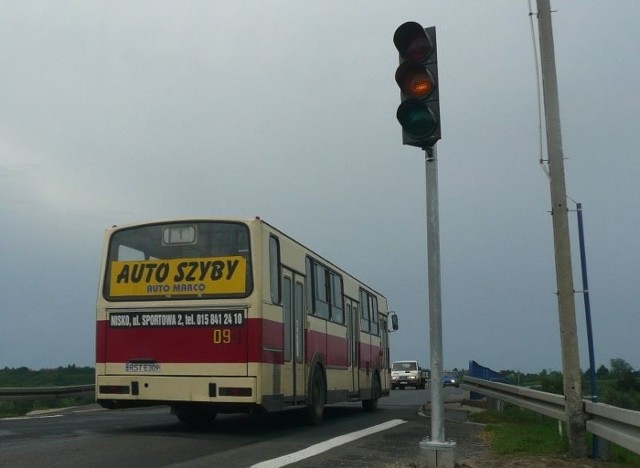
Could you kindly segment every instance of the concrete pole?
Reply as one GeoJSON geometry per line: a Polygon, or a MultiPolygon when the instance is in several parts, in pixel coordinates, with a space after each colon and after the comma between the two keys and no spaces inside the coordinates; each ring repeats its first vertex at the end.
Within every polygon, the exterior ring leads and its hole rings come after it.
{"type": "Polygon", "coordinates": [[[583,407],[574,293],[567,202],[561,132],[557,82],[550,4],[550,0],[537,0],[542,77],[543,85],[550,182],[557,288],[559,320],[562,356],[563,381],[570,452],[573,457],[586,457],[585,427],[583,407]]]}

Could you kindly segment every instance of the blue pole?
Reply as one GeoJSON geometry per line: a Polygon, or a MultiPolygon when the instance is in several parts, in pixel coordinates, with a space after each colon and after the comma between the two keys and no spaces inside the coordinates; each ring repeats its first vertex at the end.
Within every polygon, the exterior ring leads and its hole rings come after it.
{"type": "MultiPolygon", "coordinates": [[[[587,330],[589,359],[590,365],[591,401],[598,402],[598,395],[595,362],[593,340],[591,314],[588,281],[586,260],[584,234],[582,211],[582,203],[576,203],[577,209],[578,228],[583,290],[587,330]]],[[[593,459],[599,459],[599,443],[597,435],[593,435],[593,446],[592,453],[593,459]]]]}

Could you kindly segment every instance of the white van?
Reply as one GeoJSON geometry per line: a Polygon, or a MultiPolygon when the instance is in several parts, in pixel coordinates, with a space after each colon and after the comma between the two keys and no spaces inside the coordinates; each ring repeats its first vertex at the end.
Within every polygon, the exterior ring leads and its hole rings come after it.
{"type": "Polygon", "coordinates": [[[410,386],[416,389],[424,389],[426,386],[427,374],[420,366],[418,361],[412,360],[408,360],[404,361],[394,361],[391,372],[391,384],[392,389],[403,388],[403,389],[410,386]]]}

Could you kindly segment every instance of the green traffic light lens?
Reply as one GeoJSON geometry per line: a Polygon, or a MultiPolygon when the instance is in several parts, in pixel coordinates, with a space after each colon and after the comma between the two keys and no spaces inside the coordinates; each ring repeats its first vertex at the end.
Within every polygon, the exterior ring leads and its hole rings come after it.
{"type": "Polygon", "coordinates": [[[425,103],[414,100],[409,100],[402,103],[398,109],[397,114],[397,119],[406,133],[417,138],[422,138],[431,135],[436,129],[438,124],[437,117],[434,113],[425,103]]]}
{"type": "Polygon", "coordinates": [[[406,132],[417,137],[424,137],[430,135],[435,130],[436,126],[435,118],[428,112],[415,112],[408,114],[405,118],[404,123],[401,123],[406,132]]]}

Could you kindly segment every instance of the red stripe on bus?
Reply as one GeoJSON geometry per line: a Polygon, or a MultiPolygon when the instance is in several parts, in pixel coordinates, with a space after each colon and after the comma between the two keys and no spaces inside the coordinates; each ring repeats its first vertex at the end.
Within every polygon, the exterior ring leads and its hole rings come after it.
{"type": "Polygon", "coordinates": [[[376,344],[371,344],[362,342],[360,343],[359,364],[360,369],[382,368],[382,362],[381,347],[376,344]]]}
{"type": "Polygon", "coordinates": [[[126,362],[137,359],[152,359],[158,362],[191,363],[232,363],[255,362],[283,363],[283,324],[267,320],[249,319],[244,326],[224,328],[218,327],[110,327],[108,321],[98,321],[96,333],[96,363],[117,362],[126,362]]]}
{"type": "MultiPolygon", "coordinates": [[[[98,321],[96,332],[96,363],[106,363],[127,362],[138,359],[150,359],[164,363],[233,363],[256,362],[280,364],[284,363],[284,323],[260,319],[248,319],[244,326],[227,328],[230,334],[226,335],[222,328],[202,327],[110,327],[108,321],[98,321]]],[[[318,352],[324,356],[325,365],[332,367],[347,367],[349,354],[347,338],[312,331],[305,333],[307,363],[318,352]]],[[[360,343],[359,364],[361,368],[380,367],[379,346],[360,343]]]]}
{"type": "Polygon", "coordinates": [[[307,341],[306,346],[307,356],[307,360],[313,359],[314,354],[319,353],[323,355],[327,366],[334,367],[348,367],[348,343],[346,338],[310,330],[306,333],[307,341]]]}
{"type": "Polygon", "coordinates": [[[348,344],[346,338],[331,335],[327,335],[327,353],[326,358],[328,366],[344,367],[348,367],[348,344]]]}

